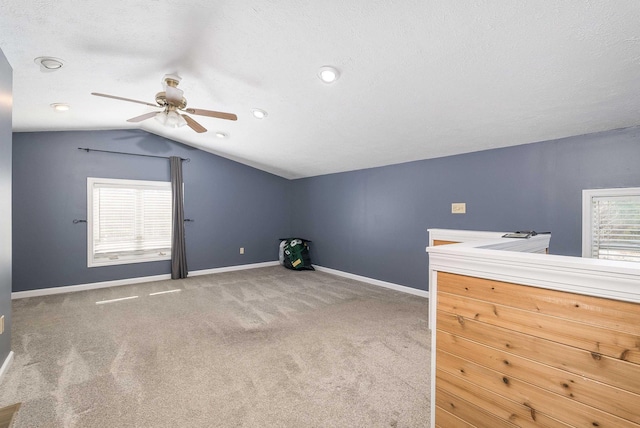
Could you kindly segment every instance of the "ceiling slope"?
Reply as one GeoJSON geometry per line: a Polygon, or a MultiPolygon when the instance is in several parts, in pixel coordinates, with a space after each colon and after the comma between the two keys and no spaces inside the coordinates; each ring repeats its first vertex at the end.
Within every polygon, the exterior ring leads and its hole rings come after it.
{"type": "Polygon", "coordinates": [[[638,125],[640,118],[640,5],[637,0],[532,0],[517,2],[493,1],[364,0],[313,2],[288,0],[208,1],[169,1],[165,0],[92,2],[4,0],[0,17],[0,47],[14,69],[14,131],[32,131],[139,128],[288,178],[305,177],[521,144],[638,125]],[[135,124],[125,120],[154,111],[154,107],[91,96],[91,92],[106,93],[153,103],[166,73],[178,73],[188,106],[238,114],[237,122],[198,116],[197,121],[210,131],[199,135],[188,127],[168,129],[151,119],[135,124]],[[42,73],[33,58],[42,56],[62,58],[65,67],[55,72],[42,73]],[[325,84],[316,77],[320,66],[333,65],[342,73],[334,84],[325,84]],[[52,110],[50,103],[69,103],[72,109],[64,113],[52,110]],[[251,108],[264,109],[269,115],[260,121],[252,116],[251,108]],[[228,135],[226,139],[216,138],[217,131],[228,135]]]}

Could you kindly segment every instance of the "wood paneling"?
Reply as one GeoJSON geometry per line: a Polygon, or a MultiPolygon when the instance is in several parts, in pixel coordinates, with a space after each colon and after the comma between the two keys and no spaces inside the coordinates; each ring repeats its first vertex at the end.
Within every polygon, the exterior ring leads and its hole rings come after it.
{"type": "Polygon", "coordinates": [[[493,325],[512,329],[533,336],[557,341],[580,349],[584,349],[598,354],[640,363],[640,342],[637,335],[594,326],[571,320],[548,316],[540,313],[522,310],[508,306],[446,293],[438,289],[438,306],[440,310],[493,325]]]}
{"type": "Polygon", "coordinates": [[[439,407],[436,407],[436,417],[437,421],[435,425],[437,428],[477,428],[472,425],[455,416],[439,407]]]}
{"type": "Polygon", "coordinates": [[[548,340],[538,338],[514,331],[485,324],[453,314],[438,312],[437,325],[438,330],[448,331],[492,347],[504,350],[523,357],[582,376],[598,381],[604,382],[631,391],[640,391],[640,380],[637,375],[629,376],[629,372],[637,370],[637,366],[622,360],[596,355],[590,352],[548,340]]]}
{"type": "Polygon", "coordinates": [[[598,409],[624,417],[640,424],[640,416],[637,408],[640,403],[640,396],[631,392],[564,371],[538,362],[480,344],[446,332],[438,331],[438,349],[462,357],[473,355],[474,362],[498,372],[509,378],[515,378],[598,409]]]}
{"type": "Polygon", "coordinates": [[[440,291],[472,298],[557,317],[578,321],[598,327],[605,327],[613,330],[624,331],[640,336],[640,323],[638,323],[638,305],[633,303],[617,301],[595,297],[557,291],[533,287],[524,288],[520,285],[442,272],[438,272],[438,286],[440,291]]]}
{"type": "Polygon", "coordinates": [[[603,427],[640,427],[640,304],[624,302],[447,273],[438,272],[436,340],[436,404],[442,411],[436,411],[436,425],[448,426],[437,419],[444,412],[449,413],[442,418],[455,417],[475,426],[562,427],[568,426],[603,427]],[[477,424],[483,417],[489,424],[477,424]]]}
{"type": "Polygon", "coordinates": [[[530,428],[538,428],[541,426],[552,428],[568,428],[570,426],[541,413],[536,413],[535,410],[528,406],[506,398],[490,390],[472,383],[461,377],[443,371],[437,370],[437,380],[441,388],[491,413],[511,422],[519,427],[530,428]]]}
{"type": "Polygon", "coordinates": [[[452,241],[438,240],[434,240],[433,243],[434,247],[435,246],[443,245],[456,244],[461,242],[452,241]]]}
{"type": "Polygon", "coordinates": [[[0,409],[0,428],[7,428],[11,427],[14,417],[21,405],[21,403],[17,403],[0,409]]]}
{"type": "Polygon", "coordinates": [[[513,428],[517,426],[508,421],[490,413],[479,407],[464,400],[445,389],[436,389],[436,406],[441,408],[469,423],[475,426],[481,427],[504,428],[513,428]]]}

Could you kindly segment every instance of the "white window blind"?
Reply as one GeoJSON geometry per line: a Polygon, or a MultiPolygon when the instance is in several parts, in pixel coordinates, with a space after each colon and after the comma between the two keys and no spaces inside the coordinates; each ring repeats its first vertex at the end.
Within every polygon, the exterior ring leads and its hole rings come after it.
{"type": "Polygon", "coordinates": [[[89,209],[88,222],[88,266],[98,266],[170,259],[171,253],[172,221],[172,195],[170,182],[165,182],[88,178],[88,205],[89,209]]]}
{"type": "Polygon", "coordinates": [[[583,240],[587,240],[587,245],[583,250],[583,256],[595,258],[626,261],[640,262],[640,188],[628,188],[626,189],[593,189],[585,192],[583,208],[589,210],[585,219],[583,213],[583,221],[589,222],[589,231],[588,235],[583,236],[583,240]]]}

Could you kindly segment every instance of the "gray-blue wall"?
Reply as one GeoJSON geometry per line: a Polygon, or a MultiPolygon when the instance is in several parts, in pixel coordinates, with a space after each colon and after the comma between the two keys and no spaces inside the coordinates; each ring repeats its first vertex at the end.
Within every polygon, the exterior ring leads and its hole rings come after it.
{"type": "Polygon", "coordinates": [[[12,220],[11,216],[12,168],[11,160],[12,156],[12,106],[10,100],[12,100],[12,70],[2,51],[0,49],[0,315],[5,315],[5,331],[0,337],[0,367],[4,363],[11,350],[11,301],[12,279],[12,220]]]}
{"type": "Polygon", "coordinates": [[[291,181],[142,131],[90,131],[13,133],[13,292],[170,273],[170,262],[166,261],[91,268],[87,267],[86,223],[73,224],[73,219],[86,219],[86,177],[97,177],[169,181],[169,161],[162,159],[80,151],[77,147],[165,156],[177,155],[192,160],[182,165],[185,188],[185,217],[196,220],[185,225],[188,266],[190,271],[278,260],[278,238],[290,234],[289,202],[291,181]],[[239,247],[245,247],[245,255],[239,255],[239,247]]]}
{"type": "Polygon", "coordinates": [[[588,188],[640,186],[640,127],[595,134],[377,168],[302,179],[293,182],[292,198],[297,214],[292,220],[293,233],[312,241],[311,254],[314,264],[368,277],[421,289],[428,289],[426,247],[428,243],[427,228],[510,231],[521,230],[552,231],[550,253],[575,256],[581,255],[581,190],[588,188]],[[466,202],[467,214],[451,214],[452,202],[466,202]]]}
{"type": "Polygon", "coordinates": [[[187,252],[190,271],[275,260],[277,256],[277,238],[293,234],[312,240],[311,253],[313,264],[424,290],[428,289],[427,276],[427,227],[478,230],[523,230],[552,231],[551,253],[576,256],[581,254],[581,190],[587,188],[640,186],[640,128],[630,128],[533,144],[291,181],[140,131],[14,133],[13,232],[13,291],[18,291],[169,273],[168,261],[87,269],[86,264],[86,224],[73,225],[73,218],[86,218],[86,176],[158,180],[169,180],[168,162],[164,160],[81,152],[77,147],[190,157],[193,162],[185,164],[185,216],[197,220],[187,224],[187,252]],[[467,215],[450,214],[451,202],[466,202],[467,215]],[[238,255],[240,246],[247,248],[244,256],[238,255]]]}

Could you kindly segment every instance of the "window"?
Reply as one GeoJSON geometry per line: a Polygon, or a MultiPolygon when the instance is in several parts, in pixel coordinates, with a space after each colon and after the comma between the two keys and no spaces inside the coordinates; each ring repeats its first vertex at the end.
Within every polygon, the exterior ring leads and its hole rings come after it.
{"type": "Polygon", "coordinates": [[[96,178],[89,177],[87,181],[88,209],[88,267],[162,260],[169,260],[171,256],[172,222],[172,194],[170,182],[143,181],[96,178]]]}
{"type": "Polygon", "coordinates": [[[583,190],[583,257],[640,262],[640,188],[621,188],[617,189],[595,189],[583,190]]]}

